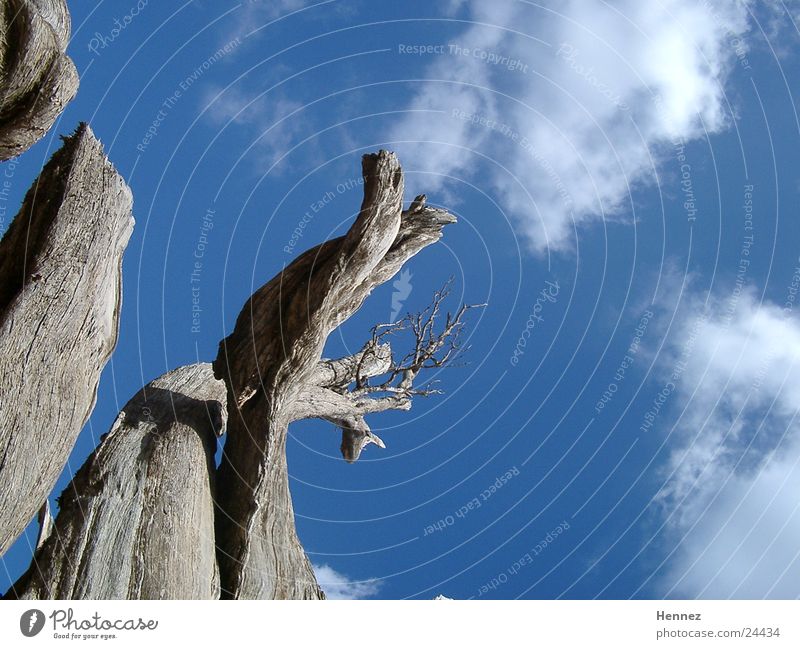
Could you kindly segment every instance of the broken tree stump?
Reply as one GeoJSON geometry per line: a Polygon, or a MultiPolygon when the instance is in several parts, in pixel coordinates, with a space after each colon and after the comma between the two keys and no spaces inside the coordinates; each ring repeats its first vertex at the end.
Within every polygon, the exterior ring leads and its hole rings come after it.
{"type": "Polygon", "coordinates": [[[224,431],[226,420],[224,383],[215,380],[209,362],[180,367],[149,383],[126,404],[109,431],[60,497],[60,510],[47,539],[35,555],[30,567],[6,596],[12,599],[218,599],[219,581],[214,542],[214,482],[216,437],[224,431]]]}
{"type": "Polygon", "coordinates": [[[23,205],[0,243],[0,418],[0,553],[4,553],[31,520],[50,493],[67,460],[78,435],[93,409],[100,374],[116,345],[121,301],[121,259],[133,228],[131,191],[103,153],[102,147],[87,125],[82,124],[52,157],[26,195],[23,205]]]}

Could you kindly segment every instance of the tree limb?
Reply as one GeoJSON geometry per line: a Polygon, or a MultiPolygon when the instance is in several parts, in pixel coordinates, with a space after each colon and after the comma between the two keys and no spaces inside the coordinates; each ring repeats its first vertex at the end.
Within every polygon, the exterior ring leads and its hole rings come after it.
{"type": "Polygon", "coordinates": [[[436,325],[443,302],[449,293],[449,283],[441,290],[436,292],[432,304],[421,313],[410,315],[395,323],[376,325],[372,330],[372,336],[359,353],[337,361],[326,361],[348,368],[340,372],[334,385],[310,385],[303,389],[290,412],[290,421],[307,418],[319,418],[331,422],[342,430],[341,453],[348,462],[355,462],[366,445],[373,443],[385,449],[384,441],[373,433],[364,419],[365,415],[392,410],[409,410],[413,396],[428,396],[441,393],[429,386],[418,388],[413,383],[422,370],[440,368],[450,364],[460,351],[460,337],[464,315],[473,305],[463,305],[454,315],[447,313],[444,325],[439,332],[436,325]],[[391,347],[385,338],[398,335],[405,331],[412,332],[413,346],[398,362],[393,360],[391,347]],[[381,376],[379,383],[371,383],[370,379],[381,376]]]}

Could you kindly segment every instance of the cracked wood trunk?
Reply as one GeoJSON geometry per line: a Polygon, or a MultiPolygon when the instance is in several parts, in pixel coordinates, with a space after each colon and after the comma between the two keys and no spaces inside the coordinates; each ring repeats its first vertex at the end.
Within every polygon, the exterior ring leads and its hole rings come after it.
{"type": "MultiPolygon", "coordinates": [[[[420,196],[408,211],[402,212],[403,175],[395,155],[383,151],[363,157],[364,199],[360,213],[346,235],[324,243],[304,253],[276,277],[253,294],[238,317],[233,333],[222,341],[214,365],[215,375],[226,382],[229,417],[228,434],[218,478],[217,544],[223,598],[319,598],[323,596],[296,533],[288,480],[285,449],[288,424],[297,419],[316,416],[333,422],[343,428],[343,453],[347,459],[356,459],[370,433],[363,419],[364,414],[392,408],[407,409],[411,402],[394,396],[383,400],[349,397],[320,360],[327,336],[358,309],[374,287],[390,279],[410,257],[441,237],[443,225],[456,221],[447,211],[424,207],[424,196],[420,196]],[[355,437],[361,439],[353,450],[347,449],[355,437]]],[[[348,376],[343,385],[360,377],[348,376]]]]}
{"type": "Polygon", "coordinates": [[[9,159],[25,151],[42,138],[77,92],[79,80],[74,64],[65,52],[70,36],[70,19],[65,0],[0,0],[0,161],[9,159]]]}
{"type": "Polygon", "coordinates": [[[53,528],[26,572],[7,595],[10,599],[218,599],[219,581],[214,542],[214,457],[217,436],[223,432],[226,422],[224,383],[215,380],[209,362],[178,368],[149,383],[126,404],[108,433],[60,497],[60,510],[53,528]]]}
{"type": "Polygon", "coordinates": [[[102,147],[87,125],[81,125],[53,156],[26,195],[21,209],[0,243],[0,422],[0,555],[5,552],[30,521],[50,493],[94,405],[99,377],[116,343],[121,299],[121,260],[133,227],[131,191],[104,155],[102,147]]]}

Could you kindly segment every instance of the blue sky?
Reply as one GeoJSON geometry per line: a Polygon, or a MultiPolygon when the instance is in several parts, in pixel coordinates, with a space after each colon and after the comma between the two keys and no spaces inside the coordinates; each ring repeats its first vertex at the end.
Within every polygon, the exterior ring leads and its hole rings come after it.
{"type": "MultiPolygon", "coordinates": [[[[797,597],[800,593],[800,429],[798,425],[800,321],[795,299],[800,282],[798,67],[798,2],[521,2],[214,2],[131,2],[70,3],[74,32],[69,50],[81,75],[81,91],[46,138],[7,169],[16,206],[59,140],[86,119],[133,190],[136,227],[123,264],[124,297],[119,345],[101,381],[98,404],[53,495],[59,494],[130,396],[144,383],[177,365],[212,359],[247,297],[302,251],[345,230],[361,204],[360,154],[382,148],[396,150],[405,168],[407,199],[421,193],[460,216],[441,242],[408,262],[409,283],[384,285],[328,342],[331,357],[361,346],[372,324],[388,320],[399,291],[404,311],[421,310],[449,276],[455,277],[451,309],[461,301],[489,304],[470,316],[468,365],[440,373],[445,396],[416,401],[411,412],[377,415],[370,422],[388,448],[370,446],[355,466],[340,460],[338,435],[329,424],[311,421],[293,425],[287,451],[299,535],[330,594],[342,597],[429,598],[441,592],[453,598],[797,597]],[[198,253],[203,265],[191,282],[198,253]]],[[[0,590],[26,568],[35,532],[31,528],[2,560],[0,590]]]]}

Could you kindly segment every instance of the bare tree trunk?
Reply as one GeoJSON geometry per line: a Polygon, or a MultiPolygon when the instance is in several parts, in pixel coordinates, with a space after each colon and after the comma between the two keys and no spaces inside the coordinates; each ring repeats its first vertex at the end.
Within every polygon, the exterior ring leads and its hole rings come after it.
{"type": "MultiPolygon", "coordinates": [[[[48,508],[40,510],[41,532],[34,561],[7,598],[324,598],[295,531],[285,451],[288,424],[309,417],[323,418],[342,429],[341,451],[346,461],[355,461],[368,443],[383,444],[364,419],[371,413],[411,407],[411,397],[435,392],[412,387],[420,370],[444,365],[452,355],[465,306],[436,334],[433,327],[445,292],[440,292],[427,312],[390,326],[378,324],[360,352],[335,361],[320,358],[328,335],[358,309],[374,287],[392,278],[409,258],[441,237],[443,225],[456,221],[447,211],[426,207],[423,195],[402,212],[403,177],[395,155],[384,152],[363,157],[365,195],[362,210],[347,235],[307,251],[249,299],[212,365],[202,364],[177,369],[149,384],[126,405],[113,427],[61,496],[60,511],[51,529],[48,508]],[[404,328],[414,332],[415,347],[396,363],[386,337],[404,328]],[[225,426],[226,408],[230,415],[223,462],[214,479],[214,437],[225,426]]],[[[0,415],[8,425],[0,433],[0,530],[9,544],[45,500],[94,402],[97,378],[114,344],[119,310],[119,262],[132,225],[129,191],[105,158],[88,128],[83,125],[47,165],[0,246],[0,252],[25,251],[0,257],[0,415]]]]}
{"type": "Polygon", "coordinates": [[[45,135],[59,115],[76,94],[79,80],[75,66],[65,52],[70,35],[70,19],[65,0],[0,0],[0,161],[9,159],[25,151],[45,135]]]}
{"type": "Polygon", "coordinates": [[[28,571],[6,596],[29,599],[214,599],[219,597],[219,578],[215,553],[213,477],[216,436],[223,432],[226,421],[224,384],[214,379],[210,363],[179,367],[147,385],[127,403],[106,436],[60,497],[60,510],[48,539],[36,554],[28,571]]]}
{"type": "Polygon", "coordinates": [[[288,483],[285,449],[287,427],[293,420],[316,416],[333,422],[343,429],[342,451],[347,459],[356,459],[365,442],[376,441],[363,418],[368,413],[409,407],[411,372],[405,383],[379,399],[370,398],[364,388],[363,358],[376,356],[376,347],[367,345],[347,376],[331,379],[330,365],[320,361],[327,336],[356,311],[373,288],[391,278],[409,258],[441,237],[443,225],[456,220],[443,210],[425,207],[423,195],[407,211],[402,211],[403,175],[395,155],[384,151],[362,158],[366,192],[360,213],[347,235],[307,251],[251,297],[239,316],[233,333],[222,342],[214,366],[215,376],[226,380],[229,415],[228,435],[218,481],[217,545],[223,598],[316,598],[321,596],[309,562],[297,538],[288,483]],[[344,389],[351,381],[357,385],[351,393],[344,389]]]}
{"type": "Polygon", "coordinates": [[[4,553],[47,499],[94,405],[99,376],[116,343],[121,299],[121,260],[133,227],[131,192],[104,154],[100,143],[83,123],[53,156],[27,194],[21,209],[0,244],[0,422],[0,554],[4,553]]]}

